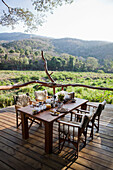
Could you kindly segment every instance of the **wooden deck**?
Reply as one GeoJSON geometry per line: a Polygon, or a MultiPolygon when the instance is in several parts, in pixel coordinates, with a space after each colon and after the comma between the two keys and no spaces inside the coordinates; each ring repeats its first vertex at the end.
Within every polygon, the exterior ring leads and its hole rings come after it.
{"type": "Polygon", "coordinates": [[[40,127],[36,124],[33,125],[30,130],[30,136],[28,140],[22,140],[21,129],[22,128],[16,129],[16,119],[14,107],[9,107],[4,109],[0,109],[0,170],[14,170],[12,169],[21,170],[31,170],[35,169],[40,170],[58,170],[62,169],[62,170],[66,169],[71,170],[71,169],[84,170],[89,169],[100,170],[104,170],[113,169],[113,105],[107,104],[105,110],[101,113],[100,129],[99,133],[95,133],[93,141],[87,141],[86,147],[81,149],[79,153],[79,158],[76,160],[74,157],[74,151],[73,146],[69,145],[65,145],[61,153],[58,153],[58,128],[57,123],[54,123],[54,136],[53,153],[49,155],[44,153],[44,127],[40,127]]]}

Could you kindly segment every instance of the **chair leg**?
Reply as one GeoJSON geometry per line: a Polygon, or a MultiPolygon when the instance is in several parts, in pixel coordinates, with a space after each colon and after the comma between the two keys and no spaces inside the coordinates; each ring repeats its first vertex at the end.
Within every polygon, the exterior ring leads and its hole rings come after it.
{"type": "Polygon", "coordinates": [[[18,128],[19,127],[18,122],[18,111],[16,111],[16,127],[18,128]]]}
{"type": "Polygon", "coordinates": [[[67,136],[66,134],[64,139],[63,137],[63,143],[61,147],[60,148],[62,138],[60,138],[61,135],[60,130],[60,122],[59,125],[59,129],[58,127],[59,131],[58,130],[59,134],[59,151],[60,153],[61,151],[62,150],[67,137],[67,136]]]}
{"type": "Polygon", "coordinates": [[[60,141],[61,139],[59,136],[59,152],[61,152],[61,150],[62,150],[66,140],[67,136],[67,134],[63,140],[63,143],[61,147],[60,148],[61,143],[60,141]]]}
{"type": "Polygon", "coordinates": [[[75,157],[78,158],[79,148],[79,143],[78,141],[76,148],[75,157]]]}
{"type": "Polygon", "coordinates": [[[87,136],[87,129],[86,127],[85,135],[85,139],[84,146],[86,146],[87,136]]]}
{"type": "Polygon", "coordinates": [[[16,112],[16,126],[18,129],[18,116],[16,112]]]}
{"type": "Polygon", "coordinates": [[[98,116],[98,123],[97,132],[99,132],[99,126],[100,116],[98,116]]]}
{"type": "Polygon", "coordinates": [[[21,121],[19,124],[18,120],[19,118],[18,114],[18,111],[16,109],[16,125],[17,129],[22,123],[21,121]]]}
{"type": "Polygon", "coordinates": [[[98,116],[97,120],[96,118],[97,122],[98,123],[94,123],[94,127],[95,126],[97,130],[96,131],[98,134],[99,130],[99,126],[100,116],[98,116]]]}
{"type": "Polygon", "coordinates": [[[93,134],[94,128],[94,124],[92,122],[91,132],[90,136],[92,139],[93,141],[93,134]]]}

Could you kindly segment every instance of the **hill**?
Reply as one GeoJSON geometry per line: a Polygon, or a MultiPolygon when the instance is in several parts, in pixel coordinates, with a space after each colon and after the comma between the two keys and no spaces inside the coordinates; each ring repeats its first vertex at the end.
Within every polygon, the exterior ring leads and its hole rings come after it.
{"type": "MultiPolygon", "coordinates": [[[[27,42],[21,40],[25,40],[25,39],[29,42],[26,44],[34,45],[35,43],[35,48],[43,50],[47,50],[46,46],[53,50],[54,47],[54,52],[56,52],[60,54],[63,53],[67,53],[76,56],[81,56],[85,57],[90,56],[97,58],[103,57],[107,57],[108,56],[112,58],[113,50],[113,43],[101,41],[86,41],[78,39],[72,38],[53,39],[51,38],[39,36],[33,34],[17,33],[0,33],[0,40],[2,40],[9,41],[8,47],[9,46],[14,46],[14,44],[20,47],[22,45],[22,47],[23,47],[24,42],[27,42]],[[19,44],[18,39],[19,40],[22,41],[22,43],[22,44],[20,43],[19,44]],[[11,41],[17,41],[12,43],[9,42],[11,41]],[[33,44],[31,43],[32,40],[33,44]],[[37,41],[36,42],[36,43],[33,42],[37,41]],[[29,41],[30,39],[31,41],[29,41]],[[37,48],[36,46],[37,44],[37,48]]],[[[32,48],[34,47],[33,45],[32,48]]]]}
{"type": "MultiPolygon", "coordinates": [[[[78,39],[72,38],[67,38],[57,39],[39,36],[33,34],[15,33],[0,33],[0,41],[7,41],[7,46],[12,47],[15,45],[13,44],[18,45],[16,46],[20,48],[25,47],[26,49],[28,45],[30,47],[33,49],[43,50],[50,53],[51,54],[55,55],[59,55],[62,53],[66,53],[70,55],[82,57],[86,58],[89,56],[97,58],[100,62],[101,61],[104,59],[113,59],[113,43],[109,42],[99,41],[86,41],[78,39]]],[[[4,47],[4,42],[3,45],[4,47]]]]}
{"type": "Polygon", "coordinates": [[[67,38],[64,38],[60,39],[55,39],[51,40],[53,45],[54,45],[55,49],[54,50],[59,53],[66,53],[76,56],[80,56],[85,57],[85,58],[89,56],[94,57],[100,60],[103,58],[109,58],[113,59],[113,43],[101,41],[86,41],[77,39],[67,38]]]}

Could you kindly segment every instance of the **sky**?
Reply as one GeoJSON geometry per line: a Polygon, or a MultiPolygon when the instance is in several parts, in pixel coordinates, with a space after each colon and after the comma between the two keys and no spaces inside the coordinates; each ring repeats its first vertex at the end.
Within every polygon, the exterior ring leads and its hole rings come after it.
{"type": "MultiPolygon", "coordinates": [[[[70,5],[71,4],[61,6],[54,10],[53,14],[48,14],[46,20],[46,22],[40,27],[39,28],[38,32],[31,32],[38,35],[56,38],[63,38],[67,37],[80,39],[85,40],[97,40],[108,41],[113,42],[113,0],[75,0],[75,2],[70,5]]],[[[0,33],[5,32],[23,32],[23,29],[20,24],[15,30],[12,30],[8,28],[2,27],[0,25],[0,33]]],[[[29,0],[24,0],[24,5],[26,5],[26,2],[29,0]]],[[[13,1],[15,0],[11,0],[9,1],[13,1]]]]}

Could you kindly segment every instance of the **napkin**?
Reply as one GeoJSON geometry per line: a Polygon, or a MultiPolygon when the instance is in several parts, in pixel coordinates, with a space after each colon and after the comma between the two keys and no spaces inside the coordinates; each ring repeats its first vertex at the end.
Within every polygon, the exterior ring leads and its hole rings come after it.
{"type": "Polygon", "coordinates": [[[68,109],[69,108],[67,108],[62,107],[58,109],[56,110],[62,113],[63,111],[64,113],[69,112],[68,109]]]}

